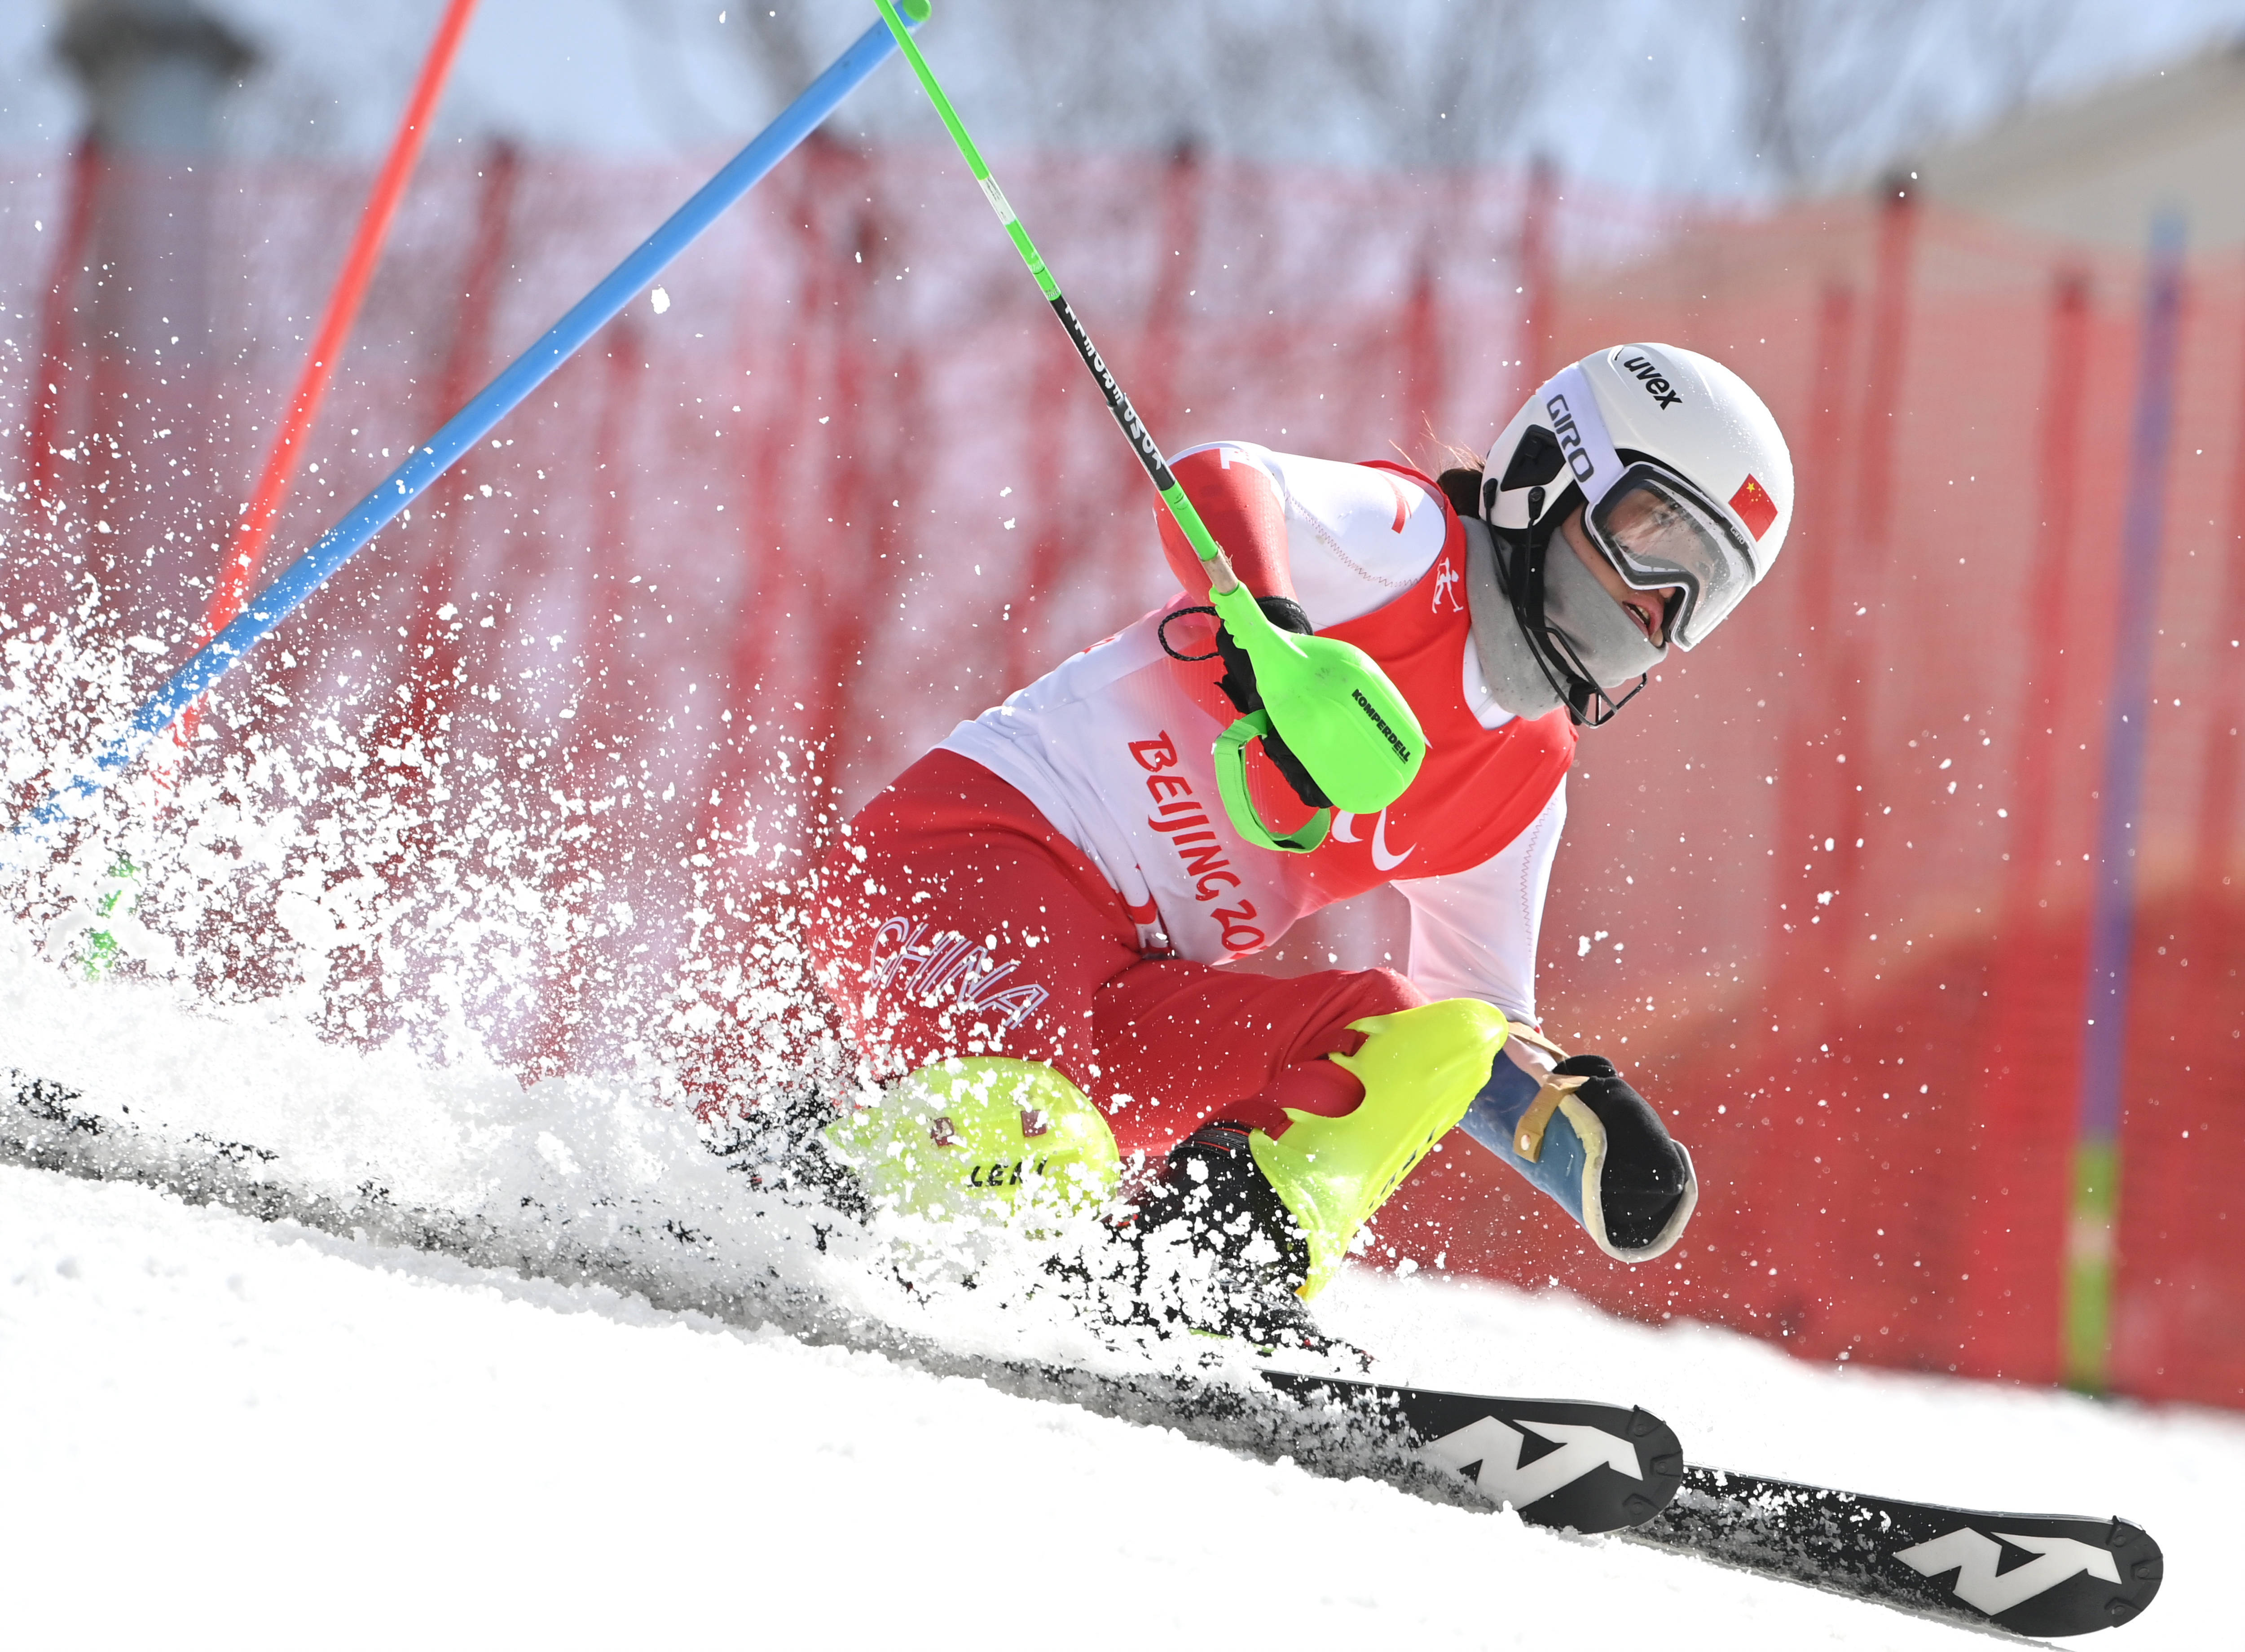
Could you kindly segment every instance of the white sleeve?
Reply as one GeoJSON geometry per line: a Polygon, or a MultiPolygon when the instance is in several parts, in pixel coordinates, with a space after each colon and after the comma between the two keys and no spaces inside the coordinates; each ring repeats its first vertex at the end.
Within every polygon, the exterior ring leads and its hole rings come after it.
{"type": "Polygon", "coordinates": [[[1245,462],[1269,477],[1278,491],[1285,514],[1289,573],[1298,599],[1313,627],[1321,629],[1368,614],[1415,586],[1443,551],[1448,529],[1441,502],[1411,477],[1367,465],[1277,453],[1254,443],[1220,442],[1204,444],[1171,457],[1172,465],[1191,454],[1216,449],[1226,468],[1245,462]]]}
{"type": "Polygon", "coordinates": [[[1509,1016],[1533,1026],[1537,1023],[1534,988],[1536,952],[1550,871],[1566,814],[1564,780],[1535,820],[1496,856],[1460,874],[1394,882],[1413,911],[1408,977],[1431,999],[1470,997],[1493,1003],[1509,1016]]]}

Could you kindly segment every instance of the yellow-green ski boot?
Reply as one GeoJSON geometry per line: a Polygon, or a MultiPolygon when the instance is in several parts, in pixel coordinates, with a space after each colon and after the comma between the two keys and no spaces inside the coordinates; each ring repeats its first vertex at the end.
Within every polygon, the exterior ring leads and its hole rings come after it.
{"type": "Polygon", "coordinates": [[[824,1132],[829,1148],[856,1174],[871,1200],[907,1213],[943,1220],[971,1216],[1001,1222],[1031,1209],[1055,1215],[1095,1208],[1113,1193],[1121,1181],[1121,1163],[1111,1130],[1096,1107],[1072,1081],[1047,1064],[1003,1058],[957,1058],[920,1069],[893,1084],[876,1105],[851,1112],[824,1132]]]}
{"type": "Polygon", "coordinates": [[[1297,1293],[1307,1300],[1330,1283],[1362,1224],[1389,1198],[1438,1140],[1454,1127],[1487,1081],[1509,1032],[1502,1012],[1480,1000],[1455,998],[1351,1024],[1367,1037],[1357,1054],[1329,1057],[1364,1084],[1364,1099],[1346,1116],[1329,1118],[1287,1109],[1291,1127],[1278,1139],[1257,1129],[1249,1137],[1253,1161],[1300,1229],[1309,1252],[1306,1275],[1297,1293]]]}

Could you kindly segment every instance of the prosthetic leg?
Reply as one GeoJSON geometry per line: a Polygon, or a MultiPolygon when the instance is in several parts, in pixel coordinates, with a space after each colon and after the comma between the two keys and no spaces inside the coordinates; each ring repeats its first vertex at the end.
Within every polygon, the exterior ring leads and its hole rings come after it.
{"type": "Polygon", "coordinates": [[[1509,1060],[1497,1064],[1462,1121],[1462,1129],[1569,1212],[1603,1254],[1631,1264],[1657,1257],[1676,1243],[1696,1208],[1699,1189],[1688,1150],[1673,1140],[1652,1108],[1604,1056],[1568,1053],[1523,1029],[1518,1035],[1556,1060],[1538,1080],[1509,1060]]]}

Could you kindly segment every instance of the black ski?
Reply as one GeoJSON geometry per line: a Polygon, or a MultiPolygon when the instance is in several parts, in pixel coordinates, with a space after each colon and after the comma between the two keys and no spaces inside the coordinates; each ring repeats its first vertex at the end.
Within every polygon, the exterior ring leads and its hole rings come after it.
{"type": "Polygon", "coordinates": [[[1460,1476],[1495,1502],[1511,1505],[1525,1521],[1596,1534],[1637,1526],[1656,1516],[1675,1494],[1685,1474],[1681,1448],[1674,1431],[1645,1411],[1587,1402],[1516,1398],[1453,1392],[1265,1370],[1263,1380],[1305,1401],[1319,1401],[1408,1433],[1421,1463],[1460,1476]]]}
{"type": "Polygon", "coordinates": [[[1262,1371],[1265,1386],[1158,1371],[1109,1371],[966,1355],[899,1328],[848,1312],[754,1269],[744,1271],[688,1214],[665,1208],[592,1211],[580,1222],[566,1211],[526,1207],[468,1213],[400,1204],[373,1181],[349,1192],[311,1189],[290,1176],[275,1152],[198,1134],[182,1140],[91,1110],[73,1087],[0,1068],[0,1162],[157,1188],[192,1203],[219,1205],[261,1222],[288,1222],[338,1236],[451,1256],[473,1265],[569,1283],[597,1283],[643,1297],[655,1306],[781,1330],[809,1344],[847,1346],[907,1362],[936,1374],[973,1377],[1002,1391],[1175,1430],[1206,1443],[1340,1478],[1373,1477],[1432,1500],[1481,1508],[1509,1500],[1537,1524],[1605,1533],[1647,1518],[1673,1494],[1681,1473],[1681,1449],[1665,1425],[1641,1412],[1596,1404],[1461,1395],[1338,1378],[1262,1371]]]}
{"type": "Polygon", "coordinates": [[[0,1162],[159,1188],[192,1203],[220,1205],[260,1221],[288,1221],[353,1241],[403,1245],[533,1277],[604,1283],[664,1307],[782,1330],[812,1345],[846,1345],[982,1382],[1000,1391],[1168,1428],[1211,1445],[1339,1477],[1371,1476],[1425,1498],[1475,1506],[1509,1502],[1536,1525],[1623,1536],[1762,1574],[1963,1623],[2045,1637],[2074,1635],[2132,1622],[2157,1594],[2163,1565],[2158,1544],[2128,1521],[1957,1510],[1685,1465],[1674,1432],[1645,1411],[1587,1403],[1467,1395],[1346,1378],[1263,1371],[1264,1393],[1181,1374],[1111,1372],[970,1356],[846,1311],[731,1260],[724,1245],[659,1206],[581,1223],[554,1209],[472,1214],[400,1205],[371,1182],[344,1195],[299,1186],[269,1150],[198,1135],[180,1141],[85,1109],[74,1088],[0,1068],[0,1162]]]}
{"type": "Polygon", "coordinates": [[[1998,1513],[1882,1498],[1690,1466],[1673,1502],[1629,1535],[1638,1540],[1902,1608],[2038,1637],[2074,1635],[2126,1624],[2141,1613],[2159,1591],[2164,1568],[2160,1547],[2144,1530],[2124,1520],[1998,1513]]]}

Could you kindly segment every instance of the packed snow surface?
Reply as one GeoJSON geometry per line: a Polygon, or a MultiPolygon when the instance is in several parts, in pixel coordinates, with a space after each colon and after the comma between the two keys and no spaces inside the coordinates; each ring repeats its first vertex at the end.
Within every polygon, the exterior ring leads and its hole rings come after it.
{"type": "MultiPolygon", "coordinates": [[[[1364,1481],[1342,1482],[864,1353],[655,1309],[600,1286],[566,1287],[183,1203],[143,1188],[0,1167],[0,1557],[10,1646],[773,1644],[1368,1647],[1931,1647],[1966,1632],[1612,1540],[1566,1538],[1364,1481]]],[[[1652,1330],[1606,1320],[1564,1297],[1357,1269],[1319,1303],[1328,1324],[1381,1354],[1380,1375],[1432,1385],[1642,1402],[1675,1425],[1695,1461],[1979,1506],[2129,1516],[2152,1529],[2169,1558],[2164,1593],[2114,1643],[2142,1649],[2235,1644],[2228,1575],[2245,1423],[1947,1380],[1808,1366],[1765,1344],[1695,1325],[1652,1330]]],[[[300,1174],[345,1184],[373,1166],[417,1198],[466,1200],[495,1186],[655,1188],[716,1210],[733,1191],[677,1115],[620,1087],[547,1084],[523,1093],[501,1073],[323,1046],[283,1018],[187,1009],[154,986],[80,985],[24,953],[0,959],[0,1066],[65,1080],[111,1112],[275,1143],[300,1174]]],[[[954,1296],[916,1328],[952,1341],[975,1334],[954,1296]]],[[[1058,1323],[1005,1344],[1065,1355],[1082,1333],[1058,1323]]],[[[796,1259],[805,1282],[846,1291],[831,1259],[796,1259]]]]}

